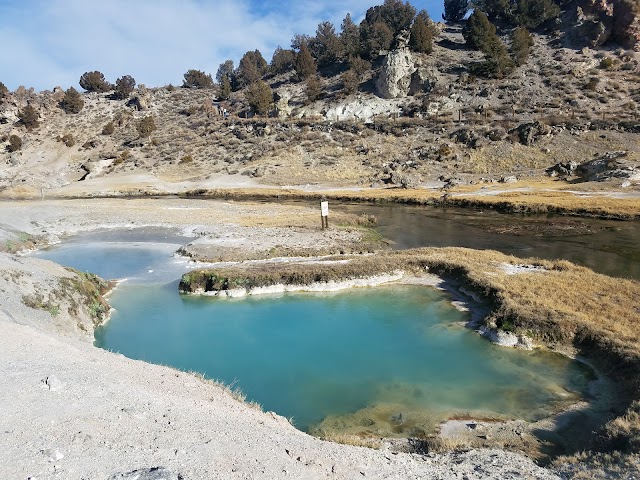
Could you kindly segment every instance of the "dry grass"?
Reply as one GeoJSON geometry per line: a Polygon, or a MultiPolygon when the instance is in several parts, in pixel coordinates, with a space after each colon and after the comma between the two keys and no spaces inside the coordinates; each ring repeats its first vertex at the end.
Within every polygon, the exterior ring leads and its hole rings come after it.
{"type": "Polygon", "coordinates": [[[547,345],[577,352],[591,359],[610,377],[617,381],[621,389],[621,402],[629,407],[627,413],[610,422],[598,437],[600,449],[631,452],[640,447],[640,403],[630,404],[640,396],[640,282],[609,277],[565,261],[551,261],[535,259],[522,259],[492,251],[480,251],[453,247],[409,250],[362,257],[351,257],[348,263],[292,264],[194,271],[185,275],[180,285],[181,291],[192,292],[199,288],[210,291],[281,284],[300,284],[369,277],[373,275],[401,271],[414,274],[427,271],[446,277],[452,277],[487,300],[492,308],[485,321],[488,325],[527,334],[547,345]],[[536,265],[543,269],[515,274],[508,274],[504,265],[536,265]]]}

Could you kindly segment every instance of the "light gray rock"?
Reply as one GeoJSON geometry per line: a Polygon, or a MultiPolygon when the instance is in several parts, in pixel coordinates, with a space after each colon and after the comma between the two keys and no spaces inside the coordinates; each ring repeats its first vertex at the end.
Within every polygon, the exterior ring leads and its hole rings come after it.
{"type": "Polygon", "coordinates": [[[53,375],[49,375],[44,381],[44,382],[51,392],[52,391],[58,391],[62,389],[67,385],[61,381],[57,376],[53,375]]]}
{"type": "Polygon", "coordinates": [[[414,56],[407,48],[390,52],[387,56],[384,65],[376,83],[376,88],[380,96],[387,99],[406,97],[410,89],[413,74],[418,70],[414,56]]]}

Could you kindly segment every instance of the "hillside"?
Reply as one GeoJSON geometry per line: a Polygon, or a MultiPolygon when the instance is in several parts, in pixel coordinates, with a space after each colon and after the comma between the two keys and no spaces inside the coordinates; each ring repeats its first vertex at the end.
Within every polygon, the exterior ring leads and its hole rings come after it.
{"type": "MultiPolygon", "coordinates": [[[[138,87],[128,99],[115,100],[111,93],[83,93],[84,106],[78,114],[65,113],[59,105],[66,93],[60,88],[42,92],[21,89],[6,94],[1,105],[0,195],[8,197],[72,194],[87,188],[78,182],[92,182],[99,189],[113,190],[133,184],[139,192],[180,192],[193,188],[282,186],[379,188],[388,186],[437,188],[541,177],[550,166],[564,163],[552,175],[570,178],[572,188],[601,189],[624,187],[626,192],[637,192],[640,179],[640,114],[640,53],[611,44],[594,48],[569,47],[568,30],[535,33],[528,61],[503,78],[485,78],[471,73],[484,54],[467,48],[460,23],[434,25],[437,31],[431,54],[414,52],[404,44],[375,58],[361,76],[356,93],[346,95],[342,84],[346,63],[336,62],[319,69],[320,93],[315,101],[309,102],[306,83],[297,80],[295,71],[263,75],[275,96],[268,116],[258,116],[247,106],[247,87],[232,92],[229,99],[218,103],[218,88],[138,87]],[[39,126],[28,129],[18,117],[28,104],[36,109],[39,126]],[[157,129],[142,138],[137,128],[141,120],[151,116],[157,129]],[[231,112],[227,120],[218,114],[218,106],[231,112]],[[12,135],[22,140],[19,149],[11,146],[12,135]],[[575,166],[590,161],[582,171],[575,166]]],[[[503,42],[508,42],[508,29],[501,29],[503,42]]]]}

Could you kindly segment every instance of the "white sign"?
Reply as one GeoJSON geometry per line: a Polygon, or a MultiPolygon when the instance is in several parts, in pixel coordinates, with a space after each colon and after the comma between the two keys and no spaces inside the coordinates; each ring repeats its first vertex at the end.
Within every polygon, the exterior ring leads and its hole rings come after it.
{"type": "Polygon", "coordinates": [[[328,205],[328,201],[321,201],[321,216],[324,217],[328,217],[329,208],[328,205]]]}

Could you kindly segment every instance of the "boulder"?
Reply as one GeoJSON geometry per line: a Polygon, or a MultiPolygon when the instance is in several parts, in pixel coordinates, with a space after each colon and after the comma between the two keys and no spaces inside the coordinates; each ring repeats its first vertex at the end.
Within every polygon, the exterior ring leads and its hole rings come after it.
{"type": "Polygon", "coordinates": [[[524,123],[509,131],[509,133],[517,133],[520,143],[529,146],[535,143],[539,137],[549,135],[551,131],[550,127],[540,122],[537,121],[529,123],[524,123]]]}
{"type": "Polygon", "coordinates": [[[558,163],[550,167],[545,170],[548,176],[553,177],[569,177],[574,176],[578,165],[576,161],[572,161],[565,163],[558,163]]]}
{"type": "Polygon", "coordinates": [[[413,75],[418,69],[413,53],[406,49],[398,49],[389,53],[386,58],[380,74],[376,82],[376,88],[380,96],[386,99],[399,98],[406,97],[409,93],[413,75]]]}

